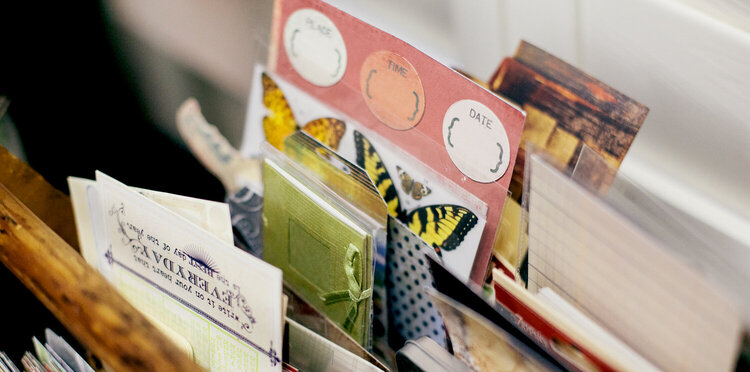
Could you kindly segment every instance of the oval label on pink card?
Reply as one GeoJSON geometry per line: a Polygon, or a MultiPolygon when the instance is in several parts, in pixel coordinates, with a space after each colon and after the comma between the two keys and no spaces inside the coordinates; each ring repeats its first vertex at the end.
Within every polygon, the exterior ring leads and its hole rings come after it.
{"type": "Polygon", "coordinates": [[[418,124],[424,114],[425,104],[424,89],[417,72],[408,60],[398,54],[384,50],[371,53],[363,63],[360,74],[361,91],[364,99],[370,110],[378,119],[389,127],[398,130],[407,130],[418,124]]]}
{"type": "Polygon", "coordinates": [[[283,37],[285,50],[294,69],[307,81],[318,86],[327,87],[336,84],[343,77],[347,64],[347,49],[342,36],[335,24],[324,14],[314,9],[304,8],[292,13],[285,24],[283,37]]]}
{"type": "Polygon", "coordinates": [[[495,113],[483,104],[475,100],[465,99],[456,102],[449,107],[445,114],[443,122],[443,136],[446,149],[452,161],[463,174],[475,181],[485,183],[493,182],[501,178],[508,169],[510,160],[509,141],[503,125],[495,113]]]}

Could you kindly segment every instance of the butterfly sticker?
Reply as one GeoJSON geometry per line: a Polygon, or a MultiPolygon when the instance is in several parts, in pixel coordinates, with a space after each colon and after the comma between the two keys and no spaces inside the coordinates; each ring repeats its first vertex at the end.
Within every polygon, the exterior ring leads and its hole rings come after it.
{"type": "Polygon", "coordinates": [[[399,177],[401,181],[401,186],[402,190],[412,197],[415,200],[420,200],[431,193],[431,189],[423,184],[414,180],[410,175],[399,166],[396,166],[399,177]]]}
{"type": "Polygon", "coordinates": [[[447,204],[431,205],[417,208],[408,213],[403,210],[395,185],[379,155],[370,142],[359,132],[355,130],[354,135],[356,151],[356,163],[366,171],[374,183],[387,205],[389,214],[405,224],[416,234],[435,249],[438,255],[442,258],[442,250],[451,251],[457,248],[471,229],[477,224],[478,220],[477,216],[465,207],[447,204]]]}
{"type": "MultiPolygon", "coordinates": [[[[300,129],[289,104],[282,91],[269,75],[261,73],[263,92],[263,104],[269,110],[269,114],[263,118],[263,126],[266,140],[277,149],[283,150],[284,139],[288,136],[300,129]]],[[[346,128],[345,122],[334,118],[320,118],[311,121],[304,125],[301,129],[306,132],[319,141],[333,150],[337,150],[341,139],[345,132],[346,128]]]]}

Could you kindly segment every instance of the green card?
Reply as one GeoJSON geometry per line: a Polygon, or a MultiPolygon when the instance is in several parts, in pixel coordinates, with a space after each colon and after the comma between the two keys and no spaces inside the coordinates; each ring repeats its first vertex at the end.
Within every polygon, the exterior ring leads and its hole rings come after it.
{"type": "MultiPolygon", "coordinates": [[[[264,168],[264,259],[283,270],[285,283],[301,297],[327,316],[366,348],[371,347],[372,341],[371,329],[374,268],[372,221],[367,222],[364,214],[339,197],[320,181],[283,154],[276,152],[266,157],[264,168]]],[[[325,158],[316,155],[306,160],[326,162],[325,158]]]]}

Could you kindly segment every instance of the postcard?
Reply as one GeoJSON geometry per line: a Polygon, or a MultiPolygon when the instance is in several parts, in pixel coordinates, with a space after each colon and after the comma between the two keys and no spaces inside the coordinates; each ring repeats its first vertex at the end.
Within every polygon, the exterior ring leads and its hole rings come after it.
{"type": "MultiPolygon", "coordinates": [[[[232,226],[228,204],[223,203],[139,188],[132,187],[132,189],[176,213],[214,235],[225,243],[232,244],[233,240],[232,226]]],[[[96,181],[75,177],[67,177],[81,254],[88,263],[95,267],[99,264],[89,208],[88,188],[95,188],[96,181]]]]}
{"type": "Polygon", "coordinates": [[[525,151],[527,143],[543,148],[562,164],[573,169],[584,144],[602,156],[615,168],[619,167],[648,113],[648,107],[623,94],[552,55],[522,40],[514,56],[503,61],[490,82],[491,89],[521,106],[527,113],[527,121],[521,136],[519,158],[514,167],[510,190],[517,201],[521,200],[525,151]]]}
{"type": "Polygon", "coordinates": [[[103,274],[138,308],[154,317],[187,339],[191,343],[196,363],[211,371],[277,371],[281,371],[282,274],[280,270],[219,239],[188,220],[102,173],[97,171],[96,202],[90,205],[99,207],[91,210],[96,242],[103,274]]]}
{"type": "MultiPolygon", "coordinates": [[[[278,0],[275,4],[268,63],[269,70],[327,105],[353,119],[364,129],[383,138],[442,177],[464,189],[487,205],[487,224],[483,227],[478,249],[470,277],[479,283],[485,274],[510,179],[524,121],[524,112],[453,70],[443,65],[406,43],[323,2],[310,0],[278,0]]],[[[265,128],[280,125],[288,129],[289,107],[269,101],[269,109],[273,112],[264,123],[265,128]]],[[[321,126],[305,119],[294,126],[321,126]]],[[[258,129],[248,131],[248,137],[260,138],[258,129]]],[[[258,152],[248,146],[246,155],[258,152]]]]}

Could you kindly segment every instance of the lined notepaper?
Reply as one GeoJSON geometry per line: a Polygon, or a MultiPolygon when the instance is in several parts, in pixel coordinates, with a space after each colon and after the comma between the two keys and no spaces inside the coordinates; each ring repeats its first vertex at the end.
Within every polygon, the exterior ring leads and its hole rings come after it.
{"type": "Polygon", "coordinates": [[[534,292],[543,287],[550,287],[661,368],[678,371],[730,370],[734,367],[742,329],[741,314],[735,304],[667,251],[659,242],[639,229],[597,198],[536,156],[532,154],[529,202],[529,290],[534,292]]]}

